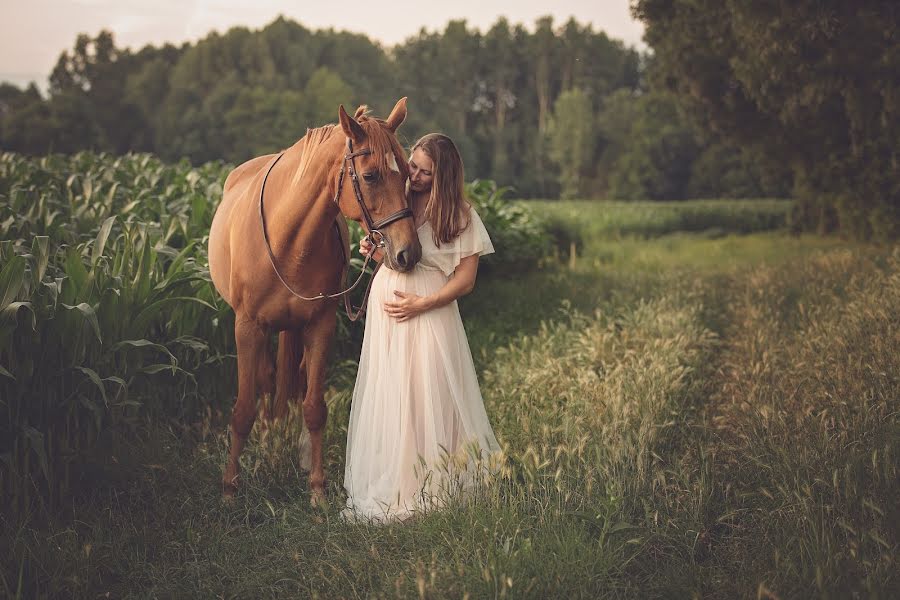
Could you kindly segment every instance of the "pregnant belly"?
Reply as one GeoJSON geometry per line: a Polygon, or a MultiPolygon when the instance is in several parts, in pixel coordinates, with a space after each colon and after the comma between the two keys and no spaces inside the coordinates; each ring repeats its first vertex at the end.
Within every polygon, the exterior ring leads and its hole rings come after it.
{"type": "Polygon", "coordinates": [[[420,296],[425,296],[435,293],[445,285],[449,278],[440,271],[416,267],[408,273],[402,273],[383,267],[377,273],[372,285],[369,302],[369,310],[382,309],[384,302],[391,302],[396,300],[395,290],[420,296]]]}

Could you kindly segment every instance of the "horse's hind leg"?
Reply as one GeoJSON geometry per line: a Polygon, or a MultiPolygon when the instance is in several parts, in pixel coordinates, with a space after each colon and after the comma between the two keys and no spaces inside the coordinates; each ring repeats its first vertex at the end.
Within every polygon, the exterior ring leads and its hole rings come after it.
{"type": "Polygon", "coordinates": [[[301,372],[301,359],[303,352],[302,332],[295,330],[287,330],[280,333],[279,338],[277,360],[277,381],[274,406],[274,418],[279,419],[283,418],[288,414],[289,402],[302,402],[306,387],[305,374],[301,372]]]}
{"type": "Polygon", "coordinates": [[[238,362],[238,393],[231,420],[231,445],[223,476],[223,495],[229,499],[237,489],[239,473],[239,460],[243,447],[255,421],[257,409],[256,404],[256,394],[258,374],[258,363],[264,356],[267,337],[264,331],[253,321],[248,319],[243,315],[237,315],[235,326],[235,334],[238,362]]]}
{"type": "MultiPolygon", "coordinates": [[[[300,434],[301,435],[300,446],[300,454],[299,458],[301,468],[306,472],[310,472],[312,467],[311,462],[311,444],[309,431],[305,426],[304,420],[304,427],[300,434]]],[[[302,404],[305,399],[308,387],[307,370],[307,359],[305,355],[300,363],[299,372],[300,374],[299,379],[300,383],[299,390],[299,394],[297,397],[297,404],[302,410],[302,404]]]]}
{"type": "Polygon", "coordinates": [[[324,311],[318,318],[309,323],[304,333],[304,360],[306,369],[307,387],[305,398],[303,402],[304,419],[310,434],[310,459],[311,465],[309,479],[311,491],[311,502],[315,507],[325,504],[323,456],[323,439],[327,416],[327,407],[324,400],[324,389],[327,353],[336,323],[336,311],[332,308],[324,311]]]}
{"type": "Polygon", "coordinates": [[[263,427],[274,420],[278,415],[273,413],[274,409],[274,398],[276,393],[275,378],[276,375],[274,357],[268,336],[266,336],[256,366],[256,394],[259,399],[259,412],[263,418],[263,427]]]}

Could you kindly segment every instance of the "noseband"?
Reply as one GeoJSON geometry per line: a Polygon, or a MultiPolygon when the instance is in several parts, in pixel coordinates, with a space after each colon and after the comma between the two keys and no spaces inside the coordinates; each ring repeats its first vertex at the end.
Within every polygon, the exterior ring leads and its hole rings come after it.
{"type": "MultiPolygon", "coordinates": [[[[342,161],[334,203],[339,206],[344,177],[345,169],[350,175],[355,196],[360,208],[368,233],[363,239],[367,239],[377,248],[385,248],[385,237],[379,230],[403,218],[412,218],[413,214],[410,208],[406,207],[378,222],[374,222],[363,198],[354,163],[356,156],[371,155],[371,148],[353,152],[352,140],[347,138],[347,152],[342,161]]],[[[357,280],[348,289],[332,294],[321,293],[317,296],[307,297],[295,291],[285,280],[275,264],[275,257],[270,244],[266,226],[264,210],[264,191],[269,174],[284,154],[283,150],[272,163],[266,172],[261,186],[259,204],[259,213],[264,242],[273,270],[286,289],[294,296],[306,301],[314,301],[324,299],[331,299],[343,296],[348,318],[352,321],[357,321],[364,311],[370,288],[375,274],[381,265],[377,266],[368,285],[361,305],[355,315],[351,314],[349,295],[358,285],[374,252],[374,248],[366,257],[357,280]]],[[[345,261],[349,267],[350,257],[344,255],[345,261]]],[[[344,244],[341,240],[341,250],[344,254],[344,244]]],[[[338,230],[338,238],[342,237],[338,230]]],[[[336,222],[335,229],[339,228],[336,222]]]]}

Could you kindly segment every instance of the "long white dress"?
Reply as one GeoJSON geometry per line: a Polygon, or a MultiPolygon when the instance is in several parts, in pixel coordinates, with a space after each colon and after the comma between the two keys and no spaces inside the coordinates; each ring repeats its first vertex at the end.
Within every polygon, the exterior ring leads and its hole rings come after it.
{"type": "Polygon", "coordinates": [[[384,312],[384,303],[396,301],[395,290],[426,296],[444,287],[463,257],[493,253],[493,246],[479,215],[471,209],[470,223],[455,241],[435,247],[429,222],[417,228],[423,257],[409,273],[396,272],[383,265],[374,278],[368,303],[363,345],[353,394],[348,433],[344,486],[348,495],[344,516],[380,521],[401,520],[416,512],[442,505],[450,495],[469,487],[473,478],[499,447],[486,414],[468,343],[456,301],[401,322],[384,312]]]}

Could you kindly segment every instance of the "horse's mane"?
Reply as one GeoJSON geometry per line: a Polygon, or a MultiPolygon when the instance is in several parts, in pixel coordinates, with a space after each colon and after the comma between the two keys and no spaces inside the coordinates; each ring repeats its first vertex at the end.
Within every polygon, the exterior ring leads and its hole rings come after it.
{"type": "MultiPolygon", "coordinates": [[[[405,177],[409,175],[407,162],[405,153],[395,136],[389,133],[383,120],[368,116],[367,111],[368,107],[364,105],[357,109],[355,117],[367,135],[366,143],[371,150],[379,172],[386,172],[390,167],[388,163],[388,156],[393,155],[401,174],[405,177]]],[[[317,128],[307,129],[306,134],[293,146],[299,149],[300,155],[298,166],[292,179],[291,185],[295,186],[299,184],[320,147],[335,133],[343,134],[336,124],[328,124],[317,128]]]]}
{"type": "Polygon", "coordinates": [[[291,182],[292,187],[297,185],[301,180],[316,153],[316,151],[331,135],[336,126],[335,124],[329,124],[313,129],[308,129],[305,135],[296,143],[294,147],[303,146],[299,149],[300,153],[300,157],[298,165],[291,182]]]}

